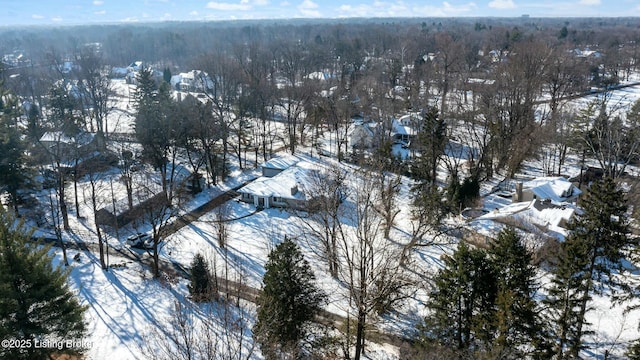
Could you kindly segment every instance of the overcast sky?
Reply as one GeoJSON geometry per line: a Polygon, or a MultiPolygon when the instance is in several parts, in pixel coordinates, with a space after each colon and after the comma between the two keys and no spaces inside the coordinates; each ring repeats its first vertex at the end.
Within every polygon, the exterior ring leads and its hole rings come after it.
{"type": "Polygon", "coordinates": [[[450,0],[446,1],[434,0],[218,0],[212,1],[196,0],[1,0],[0,25],[70,25],[74,24],[207,20],[302,18],[390,17],[469,17],[480,16],[513,17],[528,14],[533,17],[602,17],[640,16],[640,0],[450,0]]]}

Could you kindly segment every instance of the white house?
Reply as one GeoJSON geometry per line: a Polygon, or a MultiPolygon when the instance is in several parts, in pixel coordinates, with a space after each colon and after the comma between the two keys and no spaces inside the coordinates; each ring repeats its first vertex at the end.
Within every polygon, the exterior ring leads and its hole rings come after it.
{"type": "Polygon", "coordinates": [[[374,145],[374,141],[375,129],[377,124],[373,123],[364,122],[360,121],[361,122],[354,122],[350,130],[349,137],[349,142],[352,148],[370,148],[374,145]]]}
{"type": "Polygon", "coordinates": [[[417,129],[417,120],[413,114],[408,114],[392,121],[392,130],[393,136],[395,141],[399,141],[401,142],[408,143],[416,137],[418,132],[417,129]]]}
{"type": "Polygon", "coordinates": [[[305,192],[312,174],[316,170],[313,164],[297,159],[299,161],[294,162],[292,157],[285,156],[273,159],[263,165],[263,176],[238,190],[241,195],[241,201],[252,203],[257,207],[262,208],[279,207],[302,208],[305,204],[308,196],[305,192]]]}
{"type": "Polygon", "coordinates": [[[186,91],[201,92],[205,92],[209,91],[214,88],[213,82],[207,73],[203,71],[199,70],[194,70],[187,72],[178,74],[171,77],[170,83],[175,90],[186,91]]]}

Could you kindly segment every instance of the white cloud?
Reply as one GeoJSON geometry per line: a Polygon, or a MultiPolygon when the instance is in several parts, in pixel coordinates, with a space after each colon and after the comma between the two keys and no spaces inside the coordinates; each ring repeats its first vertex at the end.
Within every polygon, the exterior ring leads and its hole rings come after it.
{"type": "Polygon", "coordinates": [[[104,1],[100,0],[94,0],[93,3],[93,5],[98,6],[103,5],[104,3],[104,1]]]}
{"type": "Polygon", "coordinates": [[[95,11],[94,14],[97,15],[104,15],[106,14],[106,10],[101,10],[99,11],[95,11]]]}
{"type": "Polygon", "coordinates": [[[56,17],[51,18],[52,21],[57,22],[62,22],[63,20],[63,18],[58,16],[56,17]]]}
{"type": "Polygon", "coordinates": [[[300,10],[301,8],[308,9],[316,9],[318,8],[318,4],[310,0],[304,0],[298,7],[300,10]]]}
{"type": "Polygon", "coordinates": [[[251,9],[251,5],[246,3],[224,3],[214,2],[211,2],[207,3],[206,8],[215,10],[226,11],[236,11],[240,10],[242,11],[246,11],[251,9]]]}
{"type": "Polygon", "coordinates": [[[198,16],[199,14],[198,12],[194,10],[195,11],[191,11],[189,14],[189,15],[194,16],[198,16]]]}
{"type": "Polygon", "coordinates": [[[488,5],[490,8],[501,9],[512,9],[516,7],[515,3],[511,0],[494,0],[490,2],[489,1],[488,5]]]}
{"type": "Polygon", "coordinates": [[[594,6],[599,5],[601,4],[601,0],[580,0],[580,5],[589,6],[594,6]]]}
{"type": "Polygon", "coordinates": [[[44,16],[37,14],[33,14],[32,17],[34,19],[43,19],[44,17],[44,16]]]}
{"type": "Polygon", "coordinates": [[[400,0],[388,2],[383,0],[375,0],[372,4],[368,5],[362,4],[356,5],[344,4],[338,8],[338,17],[413,17],[420,16],[429,17],[433,16],[438,17],[454,17],[467,15],[477,10],[478,6],[473,2],[457,5],[453,5],[446,1],[437,6],[433,5],[413,4],[400,0]]]}
{"type": "Polygon", "coordinates": [[[478,6],[474,2],[458,5],[453,5],[446,1],[437,6],[431,5],[413,4],[400,0],[388,2],[381,0],[376,0],[372,3],[355,5],[345,4],[338,7],[339,17],[351,17],[355,16],[362,17],[410,17],[423,16],[427,17],[432,16],[442,17],[444,16],[451,17],[467,15],[472,12],[477,10],[478,6]]]}
{"type": "Polygon", "coordinates": [[[297,6],[298,11],[299,11],[301,16],[304,17],[320,17],[321,15],[320,11],[318,11],[319,5],[311,0],[305,0],[297,6]]]}

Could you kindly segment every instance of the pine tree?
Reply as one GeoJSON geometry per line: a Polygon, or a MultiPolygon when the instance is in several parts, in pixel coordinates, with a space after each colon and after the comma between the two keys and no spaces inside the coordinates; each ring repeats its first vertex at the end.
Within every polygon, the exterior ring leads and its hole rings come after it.
{"type": "Polygon", "coordinates": [[[324,294],[314,286],[315,277],[308,263],[304,258],[297,245],[291,239],[286,239],[269,254],[263,279],[264,287],[257,301],[258,306],[257,321],[253,329],[264,356],[268,359],[279,359],[282,355],[287,353],[295,358],[300,355],[301,343],[307,336],[306,326],[316,315],[324,298],[324,294]]]}
{"type": "Polygon", "coordinates": [[[193,299],[197,301],[209,300],[213,294],[211,274],[209,267],[203,255],[197,252],[191,264],[190,279],[189,291],[193,299]]]}
{"type": "Polygon", "coordinates": [[[172,147],[176,145],[176,132],[182,129],[174,122],[176,115],[175,101],[172,99],[170,85],[164,81],[157,88],[152,76],[151,70],[143,70],[138,77],[139,86],[136,95],[136,102],[137,112],[135,122],[136,137],[142,146],[142,157],[161,172],[162,187],[168,197],[172,197],[167,182],[167,163],[172,147]]]}
{"type": "Polygon", "coordinates": [[[43,359],[54,353],[79,353],[82,349],[67,348],[61,349],[35,346],[35,341],[71,339],[81,339],[86,333],[86,326],[82,316],[86,308],[82,307],[66,283],[68,272],[51,264],[53,259],[49,252],[49,247],[40,246],[30,241],[29,234],[25,234],[20,227],[15,227],[15,219],[2,211],[0,215],[0,338],[6,340],[12,339],[25,340],[29,345],[19,348],[0,347],[0,359],[43,359]]]}
{"type": "Polygon", "coordinates": [[[462,241],[452,256],[445,258],[446,266],[438,272],[434,280],[435,286],[426,305],[432,312],[426,317],[421,329],[423,343],[438,343],[456,350],[461,355],[478,348],[487,347],[492,340],[494,331],[492,323],[495,313],[494,307],[496,290],[496,276],[489,262],[485,251],[478,249],[472,249],[462,241]]]}
{"type": "Polygon", "coordinates": [[[558,358],[577,358],[580,351],[584,346],[582,338],[587,333],[585,315],[589,309],[588,303],[593,294],[603,294],[605,289],[616,290],[625,286],[616,280],[613,272],[623,273],[627,270],[623,266],[624,252],[632,243],[628,235],[629,231],[627,223],[624,193],[616,188],[616,185],[612,179],[608,178],[603,181],[594,183],[588,195],[582,202],[584,213],[569,224],[570,233],[561,246],[561,252],[546,302],[550,308],[550,320],[554,337],[558,339],[555,351],[558,358]]]}
{"type": "Polygon", "coordinates": [[[416,158],[412,170],[414,177],[419,180],[433,185],[436,181],[437,167],[445,153],[445,147],[448,140],[446,132],[446,121],[439,116],[437,107],[430,107],[424,112],[423,119],[423,123],[417,135],[415,142],[417,143],[416,147],[420,150],[422,155],[416,158]]]}
{"type": "MultiPolygon", "coordinates": [[[[25,182],[27,184],[25,151],[26,147],[16,121],[20,114],[14,109],[18,108],[17,99],[7,96],[6,101],[0,100],[0,132],[0,164],[0,188],[4,188],[10,196],[10,202],[17,213],[19,200],[18,195],[18,190],[25,187],[25,182]]],[[[0,94],[2,91],[2,85],[0,82],[0,94]]]]}
{"type": "Polygon", "coordinates": [[[536,273],[531,254],[523,245],[520,238],[513,228],[507,227],[499,233],[497,238],[490,246],[488,252],[496,278],[497,291],[496,298],[496,314],[494,321],[497,333],[495,340],[492,345],[494,353],[501,353],[503,358],[524,358],[528,350],[542,347],[540,335],[542,328],[538,315],[538,307],[533,297],[536,289],[535,279],[536,273]]]}

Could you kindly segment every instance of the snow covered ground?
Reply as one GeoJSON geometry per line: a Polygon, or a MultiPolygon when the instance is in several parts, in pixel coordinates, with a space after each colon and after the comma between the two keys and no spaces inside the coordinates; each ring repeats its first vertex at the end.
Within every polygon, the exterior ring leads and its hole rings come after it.
{"type": "MultiPolygon", "coordinates": [[[[145,345],[149,336],[153,336],[166,327],[167,321],[174,315],[175,303],[184,300],[188,293],[185,279],[177,276],[153,281],[149,268],[136,261],[118,255],[114,250],[133,251],[144,259],[149,256],[140,250],[130,250],[124,242],[125,235],[117,240],[111,232],[106,235],[111,247],[110,270],[105,272],[100,268],[96,253],[81,251],[80,262],[72,261],[70,283],[84,304],[88,305],[89,339],[93,346],[88,350],[88,358],[93,360],[145,358],[145,345]]],[[[255,213],[253,205],[231,200],[225,204],[223,213],[226,219],[242,218],[228,223],[228,239],[225,251],[218,245],[215,222],[219,215],[213,210],[164,240],[160,253],[161,258],[188,267],[195,254],[199,252],[216,264],[218,274],[227,273],[230,279],[238,279],[249,286],[260,288],[268,252],[287,235],[296,239],[316,273],[319,286],[330,295],[326,310],[343,315],[349,307],[344,296],[344,286],[329,276],[325,265],[317,254],[317,248],[313,243],[301,240],[302,225],[294,212],[281,209],[268,209],[255,213]]],[[[603,357],[605,350],[621,357],[627,342],[640,337],[637,327],[640,322],[640,311],[624,312],[625,304],[613,306],[607,298],[595,296],[592,302],[593,310],[587,314],[594,334],[587,337],[591,349],[583,354],[590,358],[603,357]]],[[[378,327],[400,334],[410,334],[425,313],[423,302],[427,295],[429,274],[433,274],[443,265],[441,254],[453,252],[453,246],[440,246],[416,250],[413,257],[415,270],[426,278],[412,297],[404,300],[396,313],[377,320],[378,327]]],[[[81,220],[71,215],[72,234],[66,238],[71,243],[79,240],[90,243],[96,242],[87,182],[79,186],[81,220]]],[[[195,208],[223,192],[258,176],[256,169],[241,171],[236,167],[237,159],[232,159],[232,172],[228,182],[204,191],[186,205],[182,212],[195,208]]],[[[118,84],[118,90],[122,95],[119,106],[121,110],[112,112],[111,131],[129,132],[132,119],[127,112],[129,85],[118,84]]],[[[391,236],[400,243],[407,240],[411,229],[408,211],[404,207],[391,236]]],[[[398,357],[397,349],[387,346],[372,346],[368,356],[372,359],[392,359],[398,357]]],[[[115,198],[125,198],[124,188],[117,180],[117,174],[112,174],[100,183],[100,188],[108,190],[113,183],[115,198]]],[[[530,162],[525,169],[533,174],[542,174],[540,162],[530,162]]],[[[404,203],[411,202],[406,178],[399,199],[404,203]]],[[[640,98],[640,90],[636,87],[623,90],[628,98],[640,98]]],[[[566,168],[567,172],[575,172],[578,158],[570,158],[566,168]]],[[[491,203],[484,206],[504,206],[506,202],[494,197],[491,203]]],[[[549,275],[540,270],[540,284],[548,282],[549,275]]],[[[320,164],[334,161],[324,157],[315,157],[320,164]]],[[[251,359],[263,358],[256,349],[251,359]]],[[[252,305],[248,303],[242,308],[251,313],[252,305]]],[[[111,194],[105,191],[105,204],[110,200],[111,194]]],[[[138,229],[121,229],[122,235],[138,229]]],[[[70,259],[78,250],[69,250],[70,259]]],[[[54,250],[59,262],[62,254],[54,250]]],[[[215,328],[220,332],[225,331],[221,325],[215,328]]],[[[69,188],[69,197],[73,197],[73,191],[69,188]]],[[[249,327],[253,320],[249,318],[247,323],[249,327]]]]}

